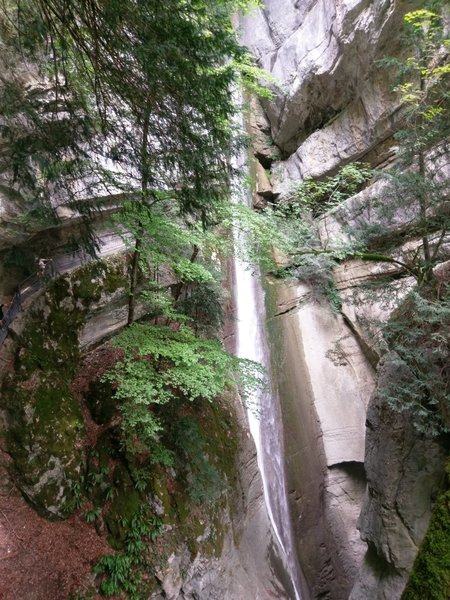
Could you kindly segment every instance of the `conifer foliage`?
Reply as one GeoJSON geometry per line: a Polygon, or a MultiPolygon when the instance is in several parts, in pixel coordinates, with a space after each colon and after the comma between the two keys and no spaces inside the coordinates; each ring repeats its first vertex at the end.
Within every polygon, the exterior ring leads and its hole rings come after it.
{"type": "MultiPolygon", "coordinates": [[[[14,91],[14,99],[0,132],[9,145],[10,162],[3,169],[10,177],[10,186],[26,193],[41,206],[45,187],[45,205],[51,215],[56,193],[85,214],[88,231],[94,206],[92,197],[114,193],[119,205],[114,225],[123,232],[132,255],[130,267],[128,329],[117,341],[126,356],[110,375],[122,413],[122,430],[126,452],[150,447],[154,457],[161,425],[153,409],[176,398],[212,400],[242,373],[247,386],[259,380],[258,369],[225,353],[218,342],[199,338],[193,333],[200,328],[177,309],[188,305],[189,295],[180,296],[182,287],[188,285],[200,296],[206,287],[216,314],[215,279],[207,260],[207,229],[219,222],[229,195],[230,177],[229,155],[238,141],[232,118],[236,109],[231,91],[240,81],[257,87],[258,74],[245,50],[238,44],[231,20],[233,11],[250,5],[252,1],[234,0],[29,0],[3,0],[4,13],[0,21],[5,47],[8,51],[8,66],[21,65],[17,76],[4,75],[1,102],[6,105],[14,91]],[[135,325],[137,298],[151,300],[153,324],[135,325]],[[159,267],[169,269],[176,283],[161,289],[156,278],[159,267]],[[31,83],[23,73],[27,68],[34,75],[31,83]]],[[[214,316],[216,328],[221,317],[214,316]]]]}

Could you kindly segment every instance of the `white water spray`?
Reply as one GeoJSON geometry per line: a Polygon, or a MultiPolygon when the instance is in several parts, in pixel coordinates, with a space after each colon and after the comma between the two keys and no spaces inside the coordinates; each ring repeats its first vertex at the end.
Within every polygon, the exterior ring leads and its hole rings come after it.
{"type": "MultiPolygon", "coordinates": [[[[302,600],[300,589],[301,574],[293,540],[293,531],[288,503],[285,480],[283,439],[279,400],[270,384],[268,387],[257,392],[249,400],[248,418],[250,430],[255,442],[259,469],[262,477],[265,501],[270,520],[279,546],[287,574],[290,578],[294,595],[292,600],[302,600]]],[[[236,353],[238,357],[254,360],[262,365],[270,376],[271,362],[266,332],[265,319],[264,293],[261,285],[259,269],[252,267],[239,258],[239,248],[245,245],[244,233],[238,233],[235,239],[236,250],[235,267],[235,295],[237,318],[237,340],[236,353]]],[[[245,201],[243,191],[235,196],[235,202],[245,201]]],[[[242,169],[245,164],[241,157],[236,166],[242,169]]]]}

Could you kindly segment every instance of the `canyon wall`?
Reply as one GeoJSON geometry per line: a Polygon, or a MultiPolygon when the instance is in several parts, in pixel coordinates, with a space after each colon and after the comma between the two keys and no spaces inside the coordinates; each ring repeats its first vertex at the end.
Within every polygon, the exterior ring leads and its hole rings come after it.
{"type": "MultiPolygon", "coordinates": [[[[415,285],[412,277],[399,276],[398,266],[354,260],[344,260],[334,271],[334,280],[342,305],[334,312],[305,281],[271,279],[267,286],[268,321],[274,359],[274,375],[279,388],[283,414],[289,494],[300,560],[311,590],[311,597],[338,600],[399,599],[429,522],[434,498],[441,482],[446,453],[443,444],[424,438],[413,429],[406,414],[398,415],[383,403],[376,385],[398,375],[388,358],[376,376],[377,365],[384,349],[373,322],[387,319],[394,305],[415,285]],[[364,285],[387,279],[383,298],[364,290],[364,285]]],[[[307,177],[320,178],[333,174],[349,162],[362,161],[383,169],[395,158],[396,142],[393,137],[404,111],[393,91],[392,75],[376,62],[385,56],[401,56],[400,35],[404,13],[418,7],[418,2],[348,0],[324,1],[264,0],[264,6],[241,18],[240,37],[255,57],[257,64],[270,74],[269,84],[274,93],[272,100],[252,101],[250,117],[256,178],[254,204],[256,208],[288,198],[294,186],[307,177]]],[[[384,193],[379,180],[320,218],[318,226],[323,249],[333,242],[346,242],[347,232],[384,220],[377,208],[384,193]]],[[[393,240],[415,218],[410,209],[404,208],[383,221],[393,240]]],[[[446,260],[449,251],[443,243],[442,260],[446,260]]],[[[407,250],[399,244],[397,257],[407,250]]]]}
{"type": "MultiPolygon", "coordinates": [[[[157,474],[143,495],[133,479],[133,464],[111,463],[107,455],[117,460],[116,425],[110,391],[90,385],[90,362],[104,368],[111,350],[102,343],[127,324],[127,260],[124,242],[99,218],[97,230],[102,260],[84,265],[86,256],[70,254],[71,241],[79,235],[81,215],[63,206],[55,206],[60,222],[50,225],[28,220],[25,227],[17,217],[25,210],[22,196],[3,185],[0,190],[0,295],[9,300],[16,284],[35,270],[35,257],[52,256],[60,276],[49,288],[31,291],[2,348],[1,435],[10,474],[1,487],[23,494],[36,511],[50,519],[68,518],[82,477],[96,478],[107,465],[115,495],[102,518],[94,517],[99,536],[111,536],[119,550],[124,537],[116,523],[138,503],[152,506],[163,522],[168,563],[154,572],[149,599],[222,600],[287,599],[289,586],[265,507],[255,453],[242,410],[235,397],[215,410],[205,405],[201,417],[211,438],[206,453],[221,467],[226,486],[215,509],[193,507],[186,498],[182,477],[170,470],[157,474]]],[[[369,321],[388,318],[391,307],[367,297],[360,284],[391,276],[389,295],[400,299],[414,284],[413,278],[401,277],[397,267],[346,259],[333,273],[342,306],[334,309],[306,282],[266,278],[267,325],[272,352],[274,382],[281,397],[289,500],[299,556],[313,600],[399,600],[427,527],[447,455],[442,444],[418,435],[405,414],[395,413],[384,403],[377,384],[399,376],[389,354],[379,363],[383,348],[369,321]]],[[[273,78],[273,100],[252,101],[250,120],[256,173],[255,208],[288,196],[292,185],[308,177],[320,178],[335,173],[341,166],[358,159],[383,168],[394,159],[396,143],[393,136],[403,112],[387,72],[376,64],[378,58],[401,53],[399,34],[404,13],[421,4],[417,1],[383,0],[264,0],[264,9],[257,9],[240,19],[240,38],[273,78]]],[[[376,182],[322,217],[318,223],[322,245],[345,239],[346,229],[373,222],[372,202],[380,196],[380,184],[376,182]]],[[[401,211],[388,222],[393,238],[414,215],[401,211]]],[[[104,496],[103,481],[92,486],[89,502],[104,496]]],[[[115,210],[114,197],[105,199],[104,216],[115,210]]],[[[0,564],[6,582],[8,560],[0,564]]]]}

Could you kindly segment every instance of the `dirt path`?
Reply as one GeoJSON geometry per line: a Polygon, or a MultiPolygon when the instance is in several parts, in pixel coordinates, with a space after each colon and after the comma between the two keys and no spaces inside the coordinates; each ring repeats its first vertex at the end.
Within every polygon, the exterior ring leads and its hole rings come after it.
{"type": "Polygon", "coordinates": [[[92,579],[92,564],[102,555],[110,551],[104,539],[98,536],[94,528],[89,526],[78,514],[62,522],[50,522],[36,514],[15,491],[7,474],[4,464],[6,457],[1,452],[0,459],[3,463],[0,467],[1,488],[0,493],[0,600],[67,600],[72,593],[86,591],[92,579]]]}
{"type": "Polygon", "coordinates": [[[98,536],[94,528],[88,525],[79,515],[63,522],[50,522],[38,516],[19,496],[3,495],[0,499],[0,600],[67,600],[72,593],[87,591],[93,577],[91,573],[92,565],[100,556],[110,550],[103,539],[98,536]]]}

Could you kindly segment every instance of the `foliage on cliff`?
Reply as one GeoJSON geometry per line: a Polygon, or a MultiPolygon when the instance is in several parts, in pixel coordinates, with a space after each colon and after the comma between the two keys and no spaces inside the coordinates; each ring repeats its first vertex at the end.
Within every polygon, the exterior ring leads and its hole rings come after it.
{"type": "Polygon", "coordinates": [[[156,462],[170,463],[170,458],[159,442],[163,424],[154,411],[155,406],[167,404],[178,398],[191,402],[201,399],[212,402],[228,387],[239,383],[243,397],[262,384],[262,374],[256,363],[239,359],[223,351],[219,342],[197,337],[187,326],[174,330],[169,327],[142,323],[131,326],[116,338],[115,344],[124,351],[124,356],[105,377],[116,386],[115,397],[120,401],[121,427],[127,451],[133,453],[150,452],[150,457],[156,462]]]}
{"type": "Polygon", "coordinates": [[[429,528],[422,543],[406,588],[402,596],[402,600],[420,600],[424,598],[431,600],[447,600],[450,594],[450,464],[447,464],[446,477],[444,489],[439,496],[433,511],[429,528]]]}
{"type": "Polygon", "coordinates": [[[390,174],[394,189],[387,199],[392,210],[405,205],[410,211],[412,206],[417,214],[411,234],[421,238],[421,244],[407,266],[420,284],[428,284],[434,279],[433,268],[438,261],[440,251],[446,235],[450,229],[449,208],[450,187],[446,173],[450,126],[450,64],[449,59],[450,41],[443,16],[429,8],[443,4],[438,2],[428,2],[420,9],[406,14],[404,41],[411,53],[406,60],[388,58],[381,62],[397,71],[398,81],[395,91],[399,92],[403,105],[403,127],[395,134],[400,146],[397,163],[390,174]]]}
{"type": "MultiPolygon", "coordinates": [[[[322,260],[326,267],[345,258],[359,258],[367,261],[392,263],[409,275],[414,276],[419,285],[427,285],[434,280],[433,268],[441,258],[445,238],[450,228],[449,214],[448,141],[450,130],[450,65],[449,61],[450,43],[444,17],[438,11],[444,4],[438,0],[426,3],[422,9],[406,13],[402,41],[408,57],[388,57],[377,62],[385,70],[401,103],[399,127],[394,136],[398,143],[394,165],[388,171],[372,171],[366,164],[352,163],[343,166],[338,173],[318,180],[310,178],[292,184],[289,194],[272,207],[281,229],[285,218],[285,230],[291,244],[289,252],[290,262],[300,276],[309,274],[309,263],[314,263],[318,271],[322,260]],[[320,240],[316,219],[331,210],[332,222],[333,210],[359,191],[373,178],[384,179],[386,185],[378,185],[379,198],[370,198],[370,206],[362,207],[352,217],[351,227],[343,228],[345,242],[324,236],[320,240]],[[416,245],[402,256],[398,256],[399,236],[402,242],[413,241],[416,245]],[[393,235],[390,220],[403,218],[402,230],[393,235]]],[[[346,213],[339,217],[345,221],[346,213]]]]}
{"type": "Polygon", "coordinates": [[[288,212],[300,214],[306,210],[314,218],[318,217],[344,201],[358,192],[364,184],[373,177],[373,172],[369,165],[357,163],[350,163],[342,167],[336,175],[327,177],[322,181],[317,181],[310,177],[303,180],[300,183],[292,185],[289,199],[285,208],[288,212]]]}
{"type": "Polygon", "coordinates": [[[299,238],[300,248],[293,250],[299,276],[308,269],[308,263],[335,262],[347,258],[359,258],[366,261],[391,263],[401,271],[415,278],[419,286],[438,285],[433,269],[441,259],[445,239],[450,230],[449,207],[450,186],[447,174],[448,136],[450,132],[450,66],[449,61],[450,41],[447,37],[443,16],[425,7],[405,15],[404,44],[411,54],[405,59],[387,57],[379,62],[397,82],[394,89],[399,94],[402,105],[401,127],[395,135],[399,145],[394,166],[387,172],[372,173],[363,166],[353,165],[344,166],[338,175],[320,181],[306,180],[293,188],[291,198],[281,207],[288,216],[297,215],[305,222],[303,240],[299,238]],[[385,180],[386,185],[380,188],[380,197],[372,201],[370,210],[378,216],[370,226],[362,216],[345,232],[348,241],[344,244],[333,242],[323,248],[311,220],[355,193],[355,184],[367,181],[372,175],[385,180]],[[402,213],[407,224],[401,234],[403,242],[410,241],[416,244],[399,256],[397,238],[385,225],[402,213]]]}
{"type": "Polygon", "coordinates": [[[393,363],[398,371],[398,378],[378,387],[379,394],[397,411],[409,413],[417,430],[429,436],[437,436],[450,431],[450,374],[448,369],[450,362],[450,294],[448,290],[442,299],[436,300],[433,296],[427,297],[416,292],[411,292],[389,320],[382,328],[383,335],[391,354],[393,363]]]}
{"type": "MultiPolygon", "coordinates": [[[[363,165],[345,165],[337,175],[318,181],[307,179],[292,187],[292,195],[274,208],[274,217],[285,231],[291,245],[287,267],[279,270],[280,274],[294,275],[329,297],[336,308],[340,307],[339,296],[333,285],[333,268],[344,259],[353,259],[390,264],[396,277],[414,277],[417,290],[410,294],[386,324],[372,324],[380,330],[386,348],[394,353],[400,373],[405,375],[382,391],[387,402],[396,410],[409,412],[418,430],[432,436],[446,433],[450,429],[448,364],[450,359],[448,277],[435,267],[448,257],[447,241],[450,230],[450,185],[448,177],[448,136],[450,132],[449,54],[450,46],[444,19],[438,11],[441,2],[430,2],[420,9],[406,14],[403,41],[408,58],[386,58],[379,62],[395,80],[395,89],[402,103],[402,119],[395,137],[399,144],[394,166],[386,172],[372,172],[363,165]],[[339,213],[339,204],[356,192],[372,177],[383,179],[377,185],[379,197],[370,200],[370,206],[348,206],[339,213]],[[345,221],[348,211],[352,218],[351,227],[342,226],[342,241],[325,231],[328,221],[333,226],[333,208],[337,213],[336,222],[345,221]],[[319,235],[318,217],[331,209],[331,213],[319,235]],[[403,223],[394,233],[391,221],[396,219],[403,223]]],[[[393,286],[384,286],[378,297],[391,293],[393,286]]],[[[389,298],[390,310],[395,307],[396,298],[389,298]]]]}

